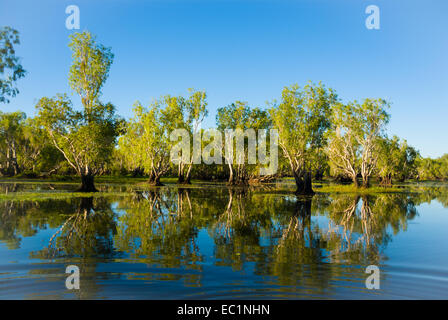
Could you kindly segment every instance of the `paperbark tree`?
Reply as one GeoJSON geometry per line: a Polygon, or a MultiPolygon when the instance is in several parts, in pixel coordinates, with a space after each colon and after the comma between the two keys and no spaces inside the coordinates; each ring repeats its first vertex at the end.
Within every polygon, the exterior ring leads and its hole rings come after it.
{"type": "Polygon", "coordinates": [[[19,112],[4,113],[0,112],[0,172],[9,175],[17,175],[20,170],[18,163],[18,153],[23,137],[23,128],[26,117],[25,113],[19,112]]]}
{"type": "Polygon", "coordinates": [[[20,59],[16,56],[14,46],[20,44],[18,31],[8,26],[6,27],[0,28],[0,103],[4,102],[9,103],[9,97],[15,97],[19,92],[15,85],[16,81],[25,76],[26,71],[25,71],[20,63],[20,59]]]}
{"type": "Polygon", "coordinates": [[[396,136],[395,136],[390,139],[386,137],[379,139],[378,144],[379,155],[376,170],[380,180],[380,184],[384,186],[391,186],[393,183],[393,178],[399,181],[403,181],[408,177],[415,174],[416,169],[415,162],[418,155],[418,152],[407,144],[406,140],[402,141],[396,136]]]}
{"type": "Polygon", "coordinates": [[[52,143],[62,154],[67,162],[81,178],[81,186],[78,191],[83,192],[96,192],[97,190],[94,185],[94,178],[101,170],[110,159],[119,132],[120,120],[115,115],[115,107],[110,104],[94,106],[95,112],[87,114],[73,109],[71,101],[64,95],[60,95],[53,98],[41,98],[37,105],[39,121],[43,127],[47,131],[52,143]]]}
{"type": "Polygon", "coordinates": [[[97,43],[94,37],[88,32],[72,34],[69,46],[72,51],[72,63],[69,74],[69,83],[71,88],[80,96],[83,107],[82,111],[78,111],[73,108],[71,102],[66,95],[58,95],[54,98],[41,98],[37,105],[40,120],[43,126],[47,131],[56,148],[63,154],[65,159],[81,178],[81,186],[79,191],[86,192],[93,192],[97,191],[94,185],[94,176],[100,172],[104,165],[110,158],[119,132],[120,120],[115,115],[115,108],[111,103],[104,104],[99,101],[101,90],[108,76],[113,59],[113,55],[109,49],[97,43]]]}
{"type": "Polygon", "coordinates": [[[323,153],[323,148],[326,144],[326,137],[325,133],[330,126],[330,111],[332,107],[337,101],[337,95],[332,89],[328,89],[320,83],[316,85],[309,83],[302,90],[297,84],[283,89],[281,102],[273,107],[270,112],[274,128],[278,129],[279,135],[279,144],[288,162],[297,187],[296,194],[309,195],[315,194],[312,188],[312,159],[316,157],[316,153],[323,153]]]}
{"type": "Polygon", "coordinates": [[[142,167],[149,176],[148,184],[159,186],[163,184],[160,181],[161,177],[169,170],[170,166],[169,131],[167,127],[161,120],[160,104],[157,102],[153,103],[148,109],[144,108],[138,101],[134,107],[134,116],[128,123],[126,127],[126,133],[119,139],[120,153],[124,155],[125,161],[130,168],[142,167]]]}
{"type": "MultiPolygon", "coordinates": [[[[164,97],[159,101],[162,106],[161,112],[162,114],[162,120],[167,127],[170,133],[178,129],[184,129],[188,132],[190,139],[189,145],[191,151],[193,144],[193,138],[197,135],[201,135],[201,126],[202,122],[208,113],[207,106],[207,96],[205,91],[196,91],[192,89],[189,89],[189,98],[180,97],[174,97],[169,95],[164,97]]],[[[191,175],[194,162],[194,155],[191,154],[187,157],[180,152],[177,159],[178,183],[183,184],[191,184],[191,175]]],[[[172,144],[178,141],[171,141],[172,144]]]]}
{"type": "Polygon", "coordinates": [[[385,126],[389,120],[389,115],[385,110],[390,106],[384,99],[365,99],[362,104],[356,102],[345,104],[347,105],[339,104],[334,108],[333,117],[333,129],[330,134],[330,142],[327,150],[333,170],[337,173],[343,173],[352,179],[355,186],[358,186],[357,177],[359,172],[362,177],[362,186],[367,189],[370,184],[370,178],[375,170],[379,155],[379,141],[384,135],[385,126]]]}
{"type": "Polygon", "coordinates": [[[329,143],[326,150],[330,160],[330,166],[332,173],[337,175],[341,174],[351,179],[355,187],[359,186],[357,179],[360,161],[361,147],[356,136],[356,131],[354,126],[355,116],[350,105],[346,105],[339,103],[333,107],[332,122],[333,127],[329,134],[329,143]]]}
{"type": "Polygon", "coordinates": [[[267,111],[262,110],[259,108],[250,108],[246,102],[236,101],[235,103],[219,109],[216,118],[218,129],[222,132],[226,132],[226,140],[223,154],[227,165],[229,169],[229,174],[228,185],[246,185],[256,176],[255,172],[257,168],[256,154],[257,152],[257,139],[256,135],[259,129],[267,129],[271,126],[267,111]],[[242,148],[237,147],[239,143],[242,143],[242,148]]]}
{"type": "Polygon", "coordinates": [[[356,101],[354,106],[358,121],[355,122],[357,131],[357,138],[362,149],[361,166],[362,186],[366,188],[370,187],[370,178],[374,171],[375,170],[379,155],[378,144],[379,139],[384,136],[384,129],[389,120],[390,116],[386,111],[386,108],[389,108],[389,104],[383,99],[365,99],[362,104],[357,104],[356,101]]]}

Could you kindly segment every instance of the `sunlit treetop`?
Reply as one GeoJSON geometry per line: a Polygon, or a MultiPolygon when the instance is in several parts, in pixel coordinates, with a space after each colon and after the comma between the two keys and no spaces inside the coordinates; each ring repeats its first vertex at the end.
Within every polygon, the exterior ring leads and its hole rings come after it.
{"type": "Polygon", "coordinates": [[[14,97],[20,92],[15,86],[15,82],[19,79],[25,76],[26,72],[20,63],[20,59],[16,55],[14,46],[20,44],[19,35],[18,31],[8,26],[0,28],[0,103],[3,102],[9,103],[8,97],[14,97]]]}

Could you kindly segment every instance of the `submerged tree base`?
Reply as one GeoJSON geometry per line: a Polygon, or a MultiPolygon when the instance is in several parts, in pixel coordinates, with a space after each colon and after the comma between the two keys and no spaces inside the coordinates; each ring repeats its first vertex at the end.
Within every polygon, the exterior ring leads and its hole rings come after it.
{"type": "Polygon", "coordinates": [[[392,179],[390,176],[385,176],[387,177],[380,177],[380,181],[379,185],[383,187],[392,187],[393,184],[392,179]]]}
{"type": "Polygon", "coordinates": [[[157,181],[151,180],[149,180],[148,183],[148,185],[153,186],[164,186],[164,184],[159,181],[161,180],[155,180],[157,181]]]}
{"type": "Polygon", "coordinates": [[[82,186],[75,191],[78,192],[82,192],[89,193],[94,192],[98,192],[100,191],[96,189],[95,186],[88,186],[80,185],[82,186]]]}
{"type": "Polygon", "coordinates": [[[296,195],[305,196],[312,196],[316,194],[313,189],[309,190],[297,189],[295,192],[296,195]]]}
{"type": "Polygon", "coordinates": [[[266,175],[268,176],[264,176],[254,177],[250,178],[248,182],[249,185],[257,185],[265,183],[273,182],[276,178],[274,175],[266,175]]]}
{"type": "Polygon", "coordinates": [[[82,176],[81,179],[81,186],[80,188],[75,191],[77,192],[98,192],[94,184],[94,177],[89,175],[87,176],[82,176]]]}
{"type": "Polygon", "coordinates": [[[294,175],[297,188],[295,193],[296,195],[300,195],[311,196],[315,194],[314,190],[312,188],[312,178],[311,172],[305,172],[304,174],[300,175],[296,174],[294,175]]]}
{"type": "Polygon", "coordinates": [[[229,181],[225,184],[228,186],[249,186],[249,182],[246,180],[235,180],[233,181],[229,181]]]}

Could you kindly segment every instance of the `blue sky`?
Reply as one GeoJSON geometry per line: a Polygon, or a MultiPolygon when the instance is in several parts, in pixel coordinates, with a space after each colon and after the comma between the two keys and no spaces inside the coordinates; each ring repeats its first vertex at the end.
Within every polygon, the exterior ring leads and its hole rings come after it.
{"type": "Polygon", "coordinates": [[[88,30],[95,34],[99,42],[112,48],[115,58],[109,78],[104,87],[102,100],[114,103],[122,116],[129,117],[136,99],[148,105],[153,99],[165,94],[187,94],[188,87],[207,90],[210,113],[204,126],[214,126],[216,109],[237,100],[247,101],[250,105],[264,107],[265,103],[279,97],[282,87],[296,83],[303,85],[309,80],[323,83],[335,89],[344,101],[368,97],[388,99],[392,103],[389,133],[405,138],[425,156],[436,157],[448,152],[448,36],[447,1],[379,0],[183,0],[126,1],[122,0],[95,1],[91,0],[47,1],[1,0],[0,5],[0,25],[8,25],[20,30],[22,44],[16,50],[29,74],[17,84],[21,93],[8,104],[0,104],[0,111],[22,110],[33,116],[36,101],[43,96],[53,96],[57,93],[71,93],[67,79],[70,64],[69,35],[74,31],[65,29],[66,7],[74,3],[80,8],[81,30],[88,30]],[[381,30],[368,30],[365,26],[365,8],[372,3],[380,8],[381,30]]]}

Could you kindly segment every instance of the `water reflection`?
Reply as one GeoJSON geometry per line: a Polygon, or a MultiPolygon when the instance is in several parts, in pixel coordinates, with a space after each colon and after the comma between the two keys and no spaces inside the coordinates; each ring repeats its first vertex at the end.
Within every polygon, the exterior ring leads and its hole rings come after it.
{"type": "Polygon", "coordinates": [[[79,205],[75,207],[74,213],[69,215],[62,224],[55,231],[51,237],[47,247],[40,251],[31,253],[34,258],[39,258],[52,259],[56,258],[77,256],[86,258],[90,257],[103,258],[112,257],[115,251],[112,238],[116,231],[115,214],[111,208],[110,204],[106,199],[98,198],[94,200],[93,198],[79,198],[78,201],[79,205]]]}
{"type": "Polygon", "coordinates": [[[216,190],[212,197],[204,197],[203,190],[168,189],[135,193],[134,197],[122,199],[118,207],[126,212],[118,220],[118,232],[115,238],[115,243],[118,250],[132,253],[133,257],[165,267],[177,267],[182,266],[199,270],[203,259],[198,241],[198,230],[206,229],[214,244],[213,259],[215,265],[228,266],[235,270],[242,270],[247,263],[255,263],[257,274],[277,276],[284,284],[289,280],[302,278],[306,272],[320,272],[312,267],[330,263],[340,263],[361,265],[381,263],[383,249],[395,233],[406,229],[407,221],[414,218],[417,213],[414,204],[409,196],[391,194],[376,196],[321,196],[314,199],[305,199],[294,197],[280,197],[274,194],[257,193],[242,189],[216,190]],[[323,226],[321,217],[328,224],[323,226]]]}
{"type": "Polygon", "coordinates": [[[60,225],[64,220],[62,213],[62,207],[66,210],[75,210],[76,206],[69,202],[53,202],[25,201],[21,202],[9,201],[0,201],[0,242],[4,242],[9,249],[19,249],[23,238],[35,236],[40,230],[44,230],[48,228],[55,228],[60,225]]]}
{"type": "Polygon", "coordinates": [[[410,221],[418,216],[417,205],[445,195],[436,189],[434,193],[386,194],[364,196],[345,194],[318,195],[312,198],[303,198],[260,189],[216,188],[185,188],[166,187],[134,192],[132,196],[118,197],[114,200],[102,198],[13,202],[9,201],[0,202],[0,241],[10,249],[20,249],[24,238],[36,236],[41,230],[50,230],[41,249],[27,251],[32,260],[75,261],[90,281],[81,297],[99,297],[98,280],[110,279],[98,270],[99,263],[110,261],[119,263],[113,273],[123,281],[137,280],[154,281],[181,281],[182,286],[199,288],[207,285],[203,269],[209,265],[227,268],[233,272],[249,272],[260,281],[270,285],[284,286],[283,291],[306,293],[311,288],[321,293],[331,291],[336,281],[362,281],[365,266],[372,264],[380,265],[388,258],[383,252],[395,235],[406,230],[410,221]],[[131,275],[120,268],[120,263],[144,263],[147,267],[146,271],[131,275]],[[119,274],[126,274],[124,280],[119,274]]]}
{"type": "Polygon", "coordinates": [[[375,196],[340,196],[331,200],[328,209],[329,225],[326,237],[330,246],[332,261],[335,262],[347,261],[351,263],[362,264],[380,264],[382,251],[387,245],[392,238],[391,232],[394,234],[406,230],[408,221],[414,219],[417,213],[414,203],[410,196],[399,194],[386,194],[375,196]]]}
{"type": "Polygon", "coordinates": [[[193,214],[192,205],[189,195],[189,191],[180,189],[176,191],[168,189],[163,192],[157,190],[138,192],[132,197],[121,199],[118,208],[125,210],[125,214],[118,218],[119,224],[115,241],[117,249],[130,253],[132,257],[137,258],[144,257],[147,263],[156,263],[163,267],[171,268],[183,265],[195,266],[200,259],[199,249],[196,240],[198,229],[197,220],[193,214]]]}

